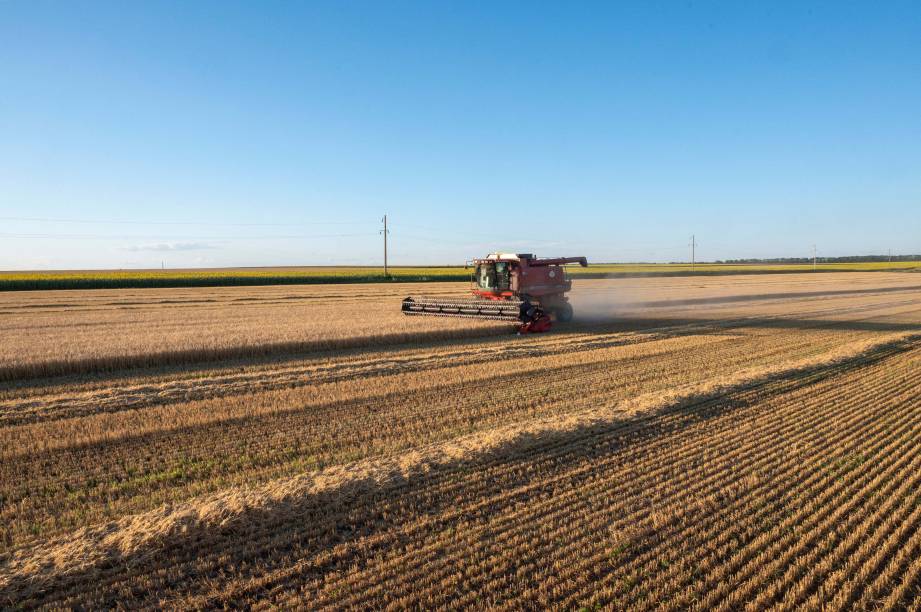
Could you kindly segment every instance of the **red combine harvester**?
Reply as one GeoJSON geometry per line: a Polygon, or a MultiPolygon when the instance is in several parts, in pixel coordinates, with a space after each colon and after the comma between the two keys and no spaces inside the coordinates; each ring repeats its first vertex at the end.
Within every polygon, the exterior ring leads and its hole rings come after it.
{"type": "Polygon", "coordinates": [[[565,322],[572,319],[573,311],[565,293],[571,290],[572,283],[562,266],[578,262],[583,268],[588,265],[585,257],[574,257],[539,259],[530,254],[493,253],[482,259],[474,259],[473,287],[474,299],[441,299],[422,297],[406,297],[402,303],[403,314],[460,317],[516,322],[520,333],[547,331],[551,326],[551,320],[565,322]]]}

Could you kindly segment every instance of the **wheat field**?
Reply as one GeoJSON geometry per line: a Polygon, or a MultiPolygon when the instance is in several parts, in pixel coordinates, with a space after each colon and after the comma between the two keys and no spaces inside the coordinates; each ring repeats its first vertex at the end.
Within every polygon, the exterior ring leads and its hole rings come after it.
{"type": "Polygon", "coordinates": [[[849,273],[578,280],[572,296],[577,319],[546,334],[517,336],[501,323],[401,316],[398,302],[408,294],[460,295],[465,283],[0,292],[0,606],[27,608],[192,608],[435,609],[917,609],[921,590],[921,279],[912,273],[849,273]]]}

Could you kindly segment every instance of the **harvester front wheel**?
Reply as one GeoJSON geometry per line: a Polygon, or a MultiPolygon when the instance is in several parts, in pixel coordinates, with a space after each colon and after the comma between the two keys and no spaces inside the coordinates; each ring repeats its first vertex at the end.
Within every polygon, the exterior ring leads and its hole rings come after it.
{"type": "Polygon", "coordinates": [[[563,303],[555,308],[555,317],[558,322],[568,322],[572,320],[573,316],[573,311],[572,306],[567,302],[563,303]]]}

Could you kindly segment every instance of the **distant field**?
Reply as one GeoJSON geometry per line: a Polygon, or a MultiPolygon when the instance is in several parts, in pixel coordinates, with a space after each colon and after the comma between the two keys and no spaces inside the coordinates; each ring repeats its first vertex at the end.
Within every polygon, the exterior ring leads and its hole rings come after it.
{"type": "MultiPolygon", "coordinates": [[[[460,281],[469,278],[470,270],[463,267],[391,267],[389,277],[385,277],[380,267],[335,266],[323,267],[300,267],[192,269],[178,270],[128,270],[0,272],[0,290],[77,289],[112,288],[232,286],[390,282],[460,281]]],[[[652,275],[668,276],[769,273],[793,273],[813,270],[809,264],[698,264],[693,268],[688,264],[595,264],[587,268],[569,267],[571,275],[581,278],[626,277],[652,275]]],[[[873,262],[863,263],[819,264],[816,269],[821,272],[921,270],[921,262],[873,262]]]]}

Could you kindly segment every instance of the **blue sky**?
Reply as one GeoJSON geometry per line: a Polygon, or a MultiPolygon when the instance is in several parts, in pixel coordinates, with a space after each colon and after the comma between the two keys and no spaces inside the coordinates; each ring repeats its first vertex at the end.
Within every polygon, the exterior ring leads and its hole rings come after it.
{"type": "Polygon", "coordinates": [[[688,259],[688,237],[697,234],[699,259],[809,255],[814,242],[822,255],[921,251],[921,3],[692,2],[582,3],[506,2],[58,2],[0,1],[0,269],[223,266],[380,263],[380,216],[389,214],[393,263],[458,263],[497,248],[614,261],[688,259]]]}

